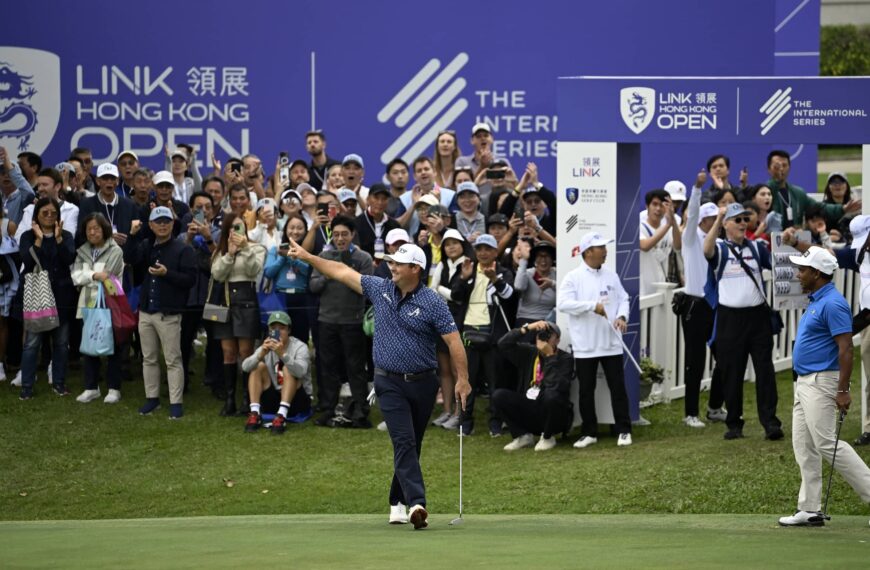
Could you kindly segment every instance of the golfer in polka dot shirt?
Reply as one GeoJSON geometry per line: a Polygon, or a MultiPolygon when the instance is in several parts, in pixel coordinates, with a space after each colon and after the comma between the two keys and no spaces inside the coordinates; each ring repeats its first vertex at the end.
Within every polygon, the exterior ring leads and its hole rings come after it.
{"type": "Polygon", "coordinates": [[[289,257],[306,262],[328,278],[337,280],[358,293],[365,294],[373,304],[375,328],[373,345],[374,379],[375,390],[394,448],[394,472],[390,492],[390,523],[412,523],[415,529],[425,528],[427,524],[425,489],[419,461],[423,436],[433,408],[439,385],[435,344],[439,336],[446,342],[457,376],[455,397],[464,410],[471,388],[468,380],[467,359],[456,325],[443,299],[422,281],[427,259],[422,250],[414,244],[403,245],[395,253],[384,256],[392,275],[391,280],[360,274],[346,265],[313,255],[290,239],[289,257]]]}

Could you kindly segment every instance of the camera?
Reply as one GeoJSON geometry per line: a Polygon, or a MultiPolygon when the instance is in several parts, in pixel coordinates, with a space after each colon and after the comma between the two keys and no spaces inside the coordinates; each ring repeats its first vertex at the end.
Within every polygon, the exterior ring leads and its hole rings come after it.
{"type": "Polygon", "coordinates": [[[506,169],[488,169],[486,173],[486,179],[504,179],[506,176],[506,169]]]}
{"type": "Polygon", "coordinates": [[[536,339],[540,341],[545,342],[549,341],[552,336],[553,332],[548,326],[546,329],[537,332],[536,339]]]}
{"type": "Polygon", "coordinates": [[[240,173],[241,171],[242,166],[241,162],[233,162],[230,166],[230,171],[240,173]]]}

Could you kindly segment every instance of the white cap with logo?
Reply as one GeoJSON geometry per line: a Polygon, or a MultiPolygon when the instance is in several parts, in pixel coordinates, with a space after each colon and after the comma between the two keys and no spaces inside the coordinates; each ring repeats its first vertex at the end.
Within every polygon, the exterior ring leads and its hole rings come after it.
{"type": "Polygon", "coordinates": [[[415,264],[419,266],[424,270],[426,266],[426,258],[425,254],[421,248],[413,244],[404,244],[395,252],[384,256],[384,260],[404,264],[415,264]]]}
{"type": "Polygon", "coordinates": [[[796,265],[811,267],[827,275],[832,275],[834,271],[838,268],[837,258],[824,248],[816,246],[811,246],[803,255],[797,256],[790,256],[789,260],[796,265]]]}
{"type": "Polygon", "coordinates": [[[155,174],[152,180],[155,187],[160,184],[165,184],[174,185],[175,184],[173,176],[170,172],[166,171],[160,171],[155,174]]]}
{"type": "Polygon", "coordinates": [[[700,206],[699,215],[699,220],[709,217],[714,217],[718,216],[719,208],[715,203],[711,202],[707,202],[700,206]]]}
{"type": "Polygon", "coordinates": [[[97,173],[97,178],[100,178],[104,176],[113,176],[118,179],[120,173],[114,163],[104,163],[98,166],[97,173]]]}
{"type": "Polygon", "coordinates": [[[582,236],[579,245],[581,254],[591,247],[604,246],[614,242],[614,240],[606,238],[596,232],[590,232],[582,236]]]}
{"type": "Polygon", "coordinates": [[[681,181],[675,180],[671,180],[664,185],[664,190],[668,192],[672,201],[686,201],[687,198],[686,193],[686,186],[681,181]]]}

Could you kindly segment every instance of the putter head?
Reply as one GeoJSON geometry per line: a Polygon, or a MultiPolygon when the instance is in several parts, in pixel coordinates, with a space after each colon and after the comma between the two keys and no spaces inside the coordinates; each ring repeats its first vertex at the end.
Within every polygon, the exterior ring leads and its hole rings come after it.
{"type": "Polygon", "coordinates": [[[449,525],[453,525],[453,526],[462,524],[463,522],[463,520],[461,516],[460,517],[454,518],[454,519],[450,521],[449,525]]]}

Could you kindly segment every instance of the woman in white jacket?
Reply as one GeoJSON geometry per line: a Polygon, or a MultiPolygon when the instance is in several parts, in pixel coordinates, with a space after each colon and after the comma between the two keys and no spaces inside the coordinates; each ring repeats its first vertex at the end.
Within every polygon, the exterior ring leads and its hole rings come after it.
{"type": "MultiPolygon", "coordinates": [[[[78,249],[71,276],[74,284],[81,287],[77,305],[77,318],[82,318],[81,308],[94,305],[99,289],[99,285],[114,276],[121,282],[123,274],[123,251],[112,238],[112,228],[107,219],[100,213],[91,213],[83,220],[86,242],[78,249]]],[[[98,398],[101,394],[98,383],[101,365],[99,357],[81,354],[84,360],[84,377],[85,389],[77,398],[77,402],[86,403],[98,398]]],[[[104,403],[116,403],[120,400],[121,374],[120,368],[121,348],[116,344],[114,353],[108,357],[107,370],[107,378],[108,392],[104,399],[104,403]]]]}

